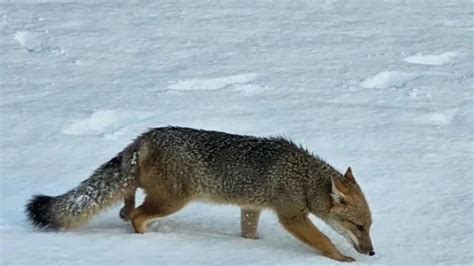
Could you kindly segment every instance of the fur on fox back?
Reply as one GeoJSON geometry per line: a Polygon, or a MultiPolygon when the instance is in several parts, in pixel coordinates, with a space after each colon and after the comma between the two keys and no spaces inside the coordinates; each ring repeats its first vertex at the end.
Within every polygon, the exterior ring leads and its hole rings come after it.
{"type": "Polygon", "coordinates": [[[280,211],[300,209],[304,212],[309,208],[324,216],[329,206],[329,196],[331,188],[331,177],[343,175],[322,160],[284,138],[262,138],[229,134],[220,132],[174,127],[154,128],[144,133],[115,157],[98,168],[91,176],[77,187],[57,197],[34,196],[27,205],[27,215],[35,226],[54,229],[65,229],[75,227],[86,222],[101,210],[124,198],[127,192],[141,186],[147,195],[159,199],[170,199],[200,200],[221,203],[226,203],[258,209],[268,208],[280,211]]]}

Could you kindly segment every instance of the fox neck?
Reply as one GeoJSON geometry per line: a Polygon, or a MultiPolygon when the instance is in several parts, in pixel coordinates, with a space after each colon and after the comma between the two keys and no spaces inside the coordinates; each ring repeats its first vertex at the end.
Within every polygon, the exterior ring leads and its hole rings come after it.
{"type": "Polygon", "coordinates": [[[330,178],[322,178],[315,180],[316,179],[311,180],[305,184],[306,189],[305,189],[307,205],[310,212],[318,217],[324,221],[328,219],[329,215],[329,211],[331,207],[331,183],[330,178]]]}

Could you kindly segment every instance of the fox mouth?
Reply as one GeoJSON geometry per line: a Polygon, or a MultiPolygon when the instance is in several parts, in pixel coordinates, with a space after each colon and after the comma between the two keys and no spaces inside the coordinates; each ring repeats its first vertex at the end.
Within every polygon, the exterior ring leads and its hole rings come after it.
{"type": "Polygon", "coordinates": [[[360,254],[365,254],[365,252],[361,249],[356,241],[351,237],[351,233],[345,232],[344,231],[343,235],[357,252],[362,253],[360,254]]]}
{"type": "Polygon", "coordinates": [[[371,256],[375,254],[373,251],[374,250],[363,250],[358,246],[351,240],[350,241],[350,242],[354,249],[358,252],[365,255],[371,256]]]}
{"type": "Polygon", "coordinates": [[[362,254],[364,254],[366,253],[362,251],[359,247],[350,237],[346,237],[349,241],[353,247],[356,251],[362,254]]]}
{"type": "Polygon", "coordinates": [[[357,244],[357,243],[354,242],[351,237],[347,236],[346,238],[348,239],[350,243],[356,251],[362,254],[367,255],[369,255],[373,252],[365,250],[364,250],[360,248],[357,244]]]}
{"type": "Polygon", "coordinates": [[[357,252],[362,253],[360,254],[365,254],[368,252],[365,252],[358,247],[358,246],[353,243],[352,244],[355,250],[356,248],[357,252]]]}
{"type": "Polygon", "coordinates": [[[372,250],[365,250],[361,248],[360,247],[358,241],[359,239],[351,232],[347,230],[346,230],[336,222],[333,220],[329,220],[328,222],[331,227],[336,231],[342,235],[352,246],[357,252],[362,254],[371,256],[375,254],[372,250]]]}

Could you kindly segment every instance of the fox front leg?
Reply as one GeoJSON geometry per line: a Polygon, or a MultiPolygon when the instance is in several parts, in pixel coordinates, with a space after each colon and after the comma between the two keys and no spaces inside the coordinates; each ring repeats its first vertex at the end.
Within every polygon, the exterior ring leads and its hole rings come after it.
{"type": "Polygon", "coordinates": [[[242,208],[241,211],[241,236],[245,238],[254,239],[258,239],[258,237],[256,233],[261,210],[246,209],[242,208]]]}
{"type": "Polygon", "coordinates": [[[134,191],[131,191],[125,195],[124,200],[124,205],[121,209],[119,213],[120,218],[124,221],[126,222],[128,221],[130,217],[130,213],[135,207],[135,195],[136,189],[132,190],[134,191]]]}
{"type": "Polygon", "coordinates": [[[295,237],[302,242],[308,245],[314,249],[320,252],[322,255],[338,261],[349,262],[355,261],[355,259],[351,257],[343,255],[333,244],[328,237],[318,230],[309,219],[306,214],[278,213],[279,220],[285,229],[295,237]]]}

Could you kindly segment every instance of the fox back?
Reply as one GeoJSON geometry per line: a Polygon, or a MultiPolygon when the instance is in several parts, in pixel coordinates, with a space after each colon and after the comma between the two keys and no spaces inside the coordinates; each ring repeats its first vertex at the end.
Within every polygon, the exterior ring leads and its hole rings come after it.
{"type": "Polygon", "coordinates": [[[139,156],[148,158],[143,163],[143,167],[149,167],[156,168],[156,172],[166,170],[180,186],[184,193],[189,193],[200,199],[242,205],[248,205],[274,208],[292,203],[306,205],[306,191],[305,183],[318,183],[312,188],[327,196],[323,198],[329,205],[331,182],[326,173],[335,170],[326,163],[285,138],[261,138],[250,136],[237,135],[220,132],[169,127],[149,130],[144,136],[146,151],[139,156]]]}

